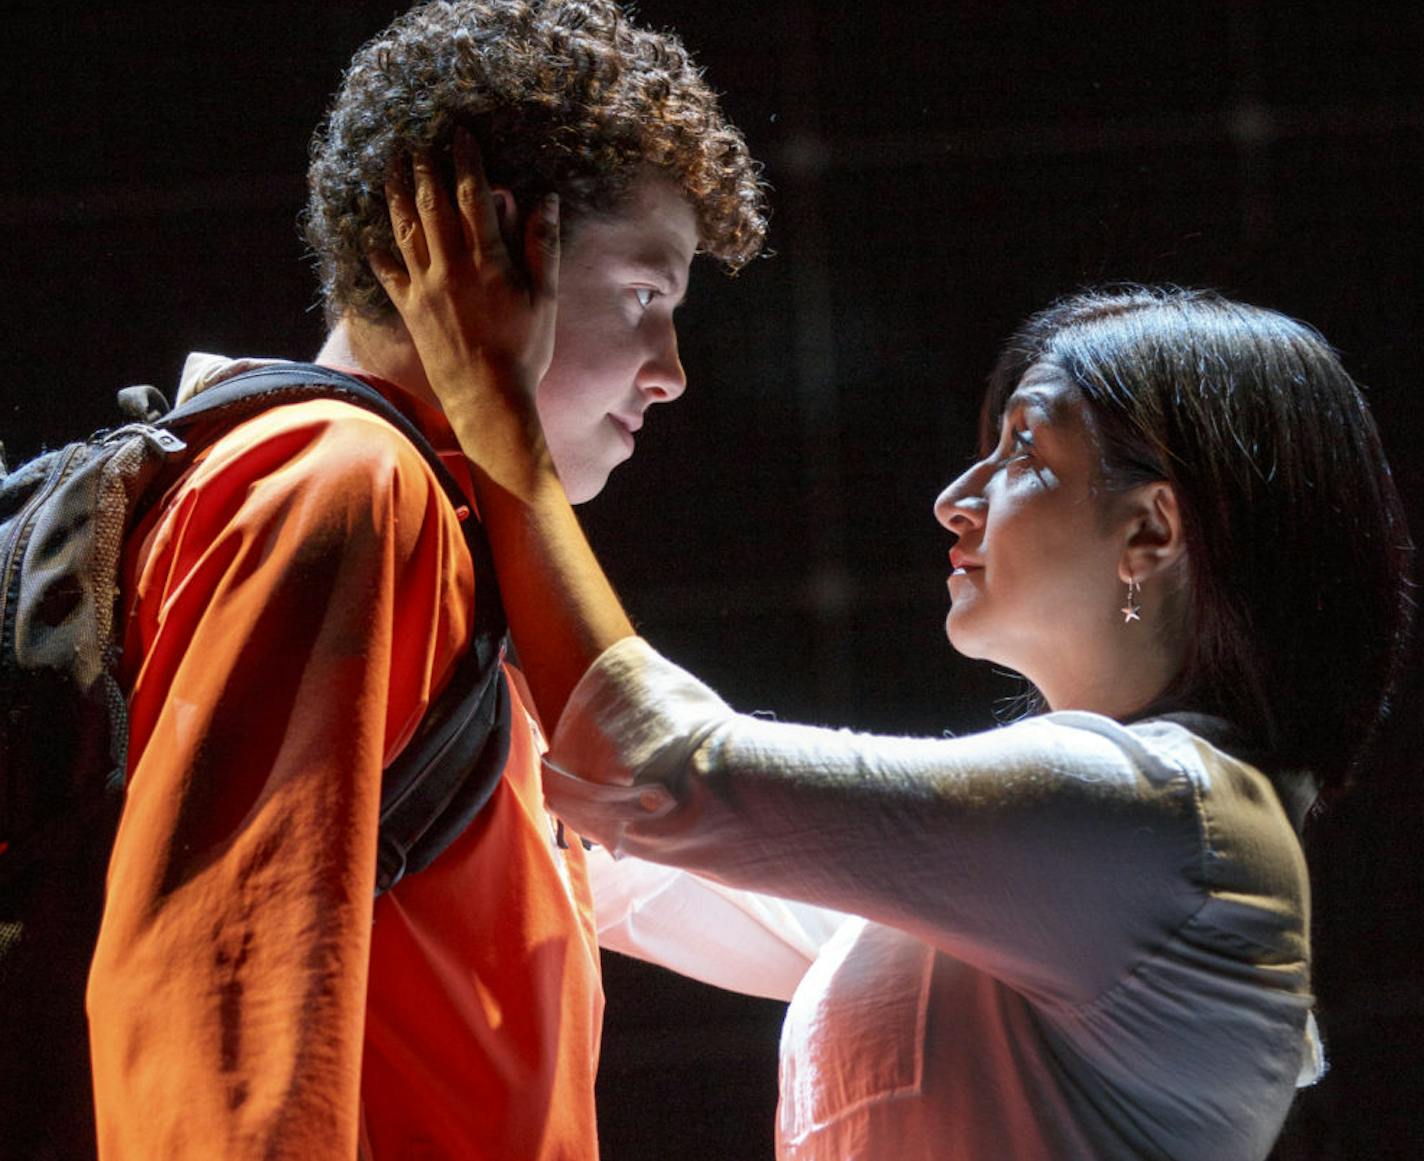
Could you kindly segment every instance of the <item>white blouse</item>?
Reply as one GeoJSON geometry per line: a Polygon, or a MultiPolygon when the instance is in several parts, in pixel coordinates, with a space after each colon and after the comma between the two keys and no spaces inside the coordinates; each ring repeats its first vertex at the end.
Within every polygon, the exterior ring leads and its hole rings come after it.
{"type": "Polygon", "coordinates": [[[604,942],[726,987],[791,999],[783,1037],[776,1155],[789,1161],[1121,1158],[1264,1158],[1302,1076],[1313,1079],[1320,1065],[1309,1023],[1307,872],[1298,840],[1266,777],[1175,724],[1150,721],[1127,727],[1091,713],[1054,713],[962,739],[896,739],[792,725],[736,714],[694,678],[633,637],[608,649],[574,691],[545,763],[545,788],[552,810],[613,853],[691,869],[699,879],[632,861],[596,870],[604,942]]]}

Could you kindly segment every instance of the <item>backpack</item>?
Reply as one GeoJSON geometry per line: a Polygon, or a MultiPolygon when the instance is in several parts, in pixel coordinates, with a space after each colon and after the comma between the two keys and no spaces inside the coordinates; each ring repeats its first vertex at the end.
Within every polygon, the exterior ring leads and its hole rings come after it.
{"type": "MultiPolygon", "coordinates": [[[[419,449],[456,510],[468,511],[468,502],[428,441],[391,403],[361,380],[312,364],[280,363],[234,375],[173,410],[153,387],[131,387],[119,392],[120,409],[135,422],[47,452],[7,473],[0,459],[0,1155],[32,1158],[93,1156],[95,1146],[84,991],[103,906],[104,876],[122,804],[127,745],[127,702],[116,677],[123,632],[118,616],[120,558],[128,531],[190,464],[194,455],[238,423],[272,406],[317,398],[337,398],[377,413],[419,449]]],[[[473,515],[462,521],[479,595],[469,647],[404,750],[382,774],[376,894],[426,867],[474,820],[499,781],[509,747],[511,704],[503,667],[506,625],[487,538],[473,515]]]]}

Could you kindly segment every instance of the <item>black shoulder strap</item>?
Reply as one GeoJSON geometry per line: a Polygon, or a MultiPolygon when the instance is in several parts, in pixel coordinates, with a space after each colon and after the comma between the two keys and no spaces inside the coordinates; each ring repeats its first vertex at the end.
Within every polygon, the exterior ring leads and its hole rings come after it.
{"type": "MultiPolygon", "coordinates": [[[[461,522],[474,567],[477,600],[470,644],[441,694],[426,712],[414,736],[383,774],[376,890],[379,896],[407,873],[425,869],[476,818],[499,782],[508,752],[511,724],[511,700],[501,665],[505,646],[506,623],[488,540],[473,513],[461,522]]],[[[157,420],[155,425],[180,438],[198,440],[209,434],[209,423],[222,430],[272,406],[314,398],[337,398],[374,412],[400,431],[424,456],[453,506],[467,509],[469,501],[420,430],[378,391],[356,378],[316,364],[276,363],[240,373],[202,392],[157,420]]]]}

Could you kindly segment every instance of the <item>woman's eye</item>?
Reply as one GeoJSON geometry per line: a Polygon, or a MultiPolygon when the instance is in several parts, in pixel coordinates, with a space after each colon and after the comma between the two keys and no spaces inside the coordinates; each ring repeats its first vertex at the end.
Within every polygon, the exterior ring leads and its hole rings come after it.
{"type": "Polygon", "coordinates": [[[634,287],[634,293],[636,298],[641,307],[645,309],[649,307],[658,295],[657,291],[648,287],[634,287]]]}
{"type": "Polygon", "coordinates": [[[1012,458],[1018,458],[1032,455],[1034,451],[1034,445],[1032,437],[1026,429],[1014,429],[1011,434],[1012,448],[1012,458]]]}

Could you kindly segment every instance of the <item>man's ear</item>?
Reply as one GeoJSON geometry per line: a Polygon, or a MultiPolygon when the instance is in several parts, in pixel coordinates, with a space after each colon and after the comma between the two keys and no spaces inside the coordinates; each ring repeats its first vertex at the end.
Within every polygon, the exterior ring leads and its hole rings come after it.
{"type": "Polygon", "coordinates": [[[490,192],[495,208],[501,235],[507,251],[517,262],[522,261],[523,255],[522,232],[518,207],[515,198],[509,189],[501,187],[492,187],[490,192]]]}
{"type": "Polygon", "coordinates": [[[1119,570],[1123,584],[1133,579],[1140,583],[1171,569],[1185,558],[1186,552],[1180,510],[1174,490],[1167,481],[1157,481],[1135,488],[1128,496],[1125,523],[1125,540],[1119,570]]]}

